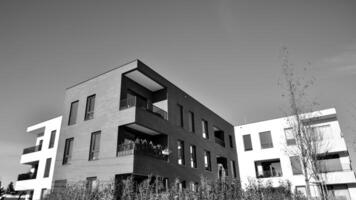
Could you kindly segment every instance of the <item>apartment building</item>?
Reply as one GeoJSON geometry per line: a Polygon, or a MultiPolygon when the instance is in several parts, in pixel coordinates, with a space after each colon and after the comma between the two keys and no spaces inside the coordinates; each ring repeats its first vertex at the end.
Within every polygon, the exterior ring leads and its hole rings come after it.
{"type": "Polygon", "coordinates": [[[46,192],[52,188],[52,180],[53,176],[54,168],[56,161],[57,148],[60,135],[62,117],[58,117],[32,126],[27,128],[27,132],[34,135],[35,139],[35,146],[29,147],[24,149],[19,163],[29,166],[29,171],[20,175],[19,173],[15,188],[16,191],[23,191],[23,197],[31,198],[34,200],[42,199],[41,198],[46,192]]]}
{"type": "MultiPolygon", "coordinates": [[[[235,127],[236,141],[238,155],[240,160],[239,165],[241,183],[244,188],[250,181],[257,180],[264,182],[269,181],[275,186],[279,185],[281,181],[288,180],[291,182],[293,190],[305,193],[305,182],[300,158],[295,154],[296,142],[294,135],[291,130],[291,117],[287,117],[243,125],[235,127]]],[[[338,122],[335,109],[327,109],[316,112],[304,114],[306,121],[315,134],[320,138],[320,156],[317,157],[321,168],[321,174],[330,192],[339,199],[356,200],[356,180],[354,172],[351,167],[351,163],[344,137],[338,122]]],[[[311,180],[312,185],[311,190],[313,196],[318,196],[318,191],[315,180],[311,180]]]]}
{"type": "Polygon", "coordinates": [[[183,188],[188,187],[194,189],[202,176],[212,179],[221,178],[238,178],[237,159],[234,131],[234,127],[226,121],[140,61],[136,60],[68,88],[65,93],[64,110],[61,135],[57,154],[59,159],[55,167],[54,183],[55,187],[61,187],[66,184],[81,181],[87,181],[89,189],[96,186],[100,179],[100,182],[113,180],[118,181],[132,175],[137,182],[144,180],[150,175],[161,177],[165,184],[170,186],[178,179],[178,185],[183,188]]]}

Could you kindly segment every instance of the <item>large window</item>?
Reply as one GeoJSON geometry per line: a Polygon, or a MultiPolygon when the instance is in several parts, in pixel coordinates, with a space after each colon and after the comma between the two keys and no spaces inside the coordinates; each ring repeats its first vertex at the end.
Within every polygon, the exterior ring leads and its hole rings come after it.
{"type": "Polygon", "coordinates": [[[69,116],[68,125],[72,125],[76,123],[77,115],[78,108],[79,102],[80,101],[75,101],[71,103],[69,116]]]}
{"type": "Polygon", "coordinates": [[[53,148],[54,146],[55,139],[56,135],[56,130],[53,130],[51,133],[49,144],[49,148],[53,148]]]}
{"type": "Polygon", "coordinates": [[[91,139],[89,155],[89,160],[97,160],[99,158],[100,144],[100,140],[101,132],[99,131],[95,132],[94,131],[91,135],[91,139]]]}
{"type": "Polygon", "coordinates": [[[196,153],[196,146],[192,145],[190,147],[190,164],[192,168],[197,168],[197,164],[196,153]]]}
{"type": "Polygon", "coordinates": [[[98,187],[97,178],[98,177],[88,177],[87,179],[86,188],[87,192],[91,192],[97,188],[98,187]]]}
{"type": "Polygon", "coordinates": [[[236,172],[236,168],[235,161],[231,160],[230,163],[231,163],[230,166],[231,164],[231,169],[233,178],[236,178],[237,177],[236,172]]]}
{"type": "Polygon", "coordinates": [[[232,135],[229,135],[229,140],[230,148],[234,148],[233,143],[233,139],[232,135]]]}
{"type": "Polygon", "coordinates": [[[188,114],[189,120],[189,124],[188,124],[189,126],[188,127],[190,132],[195,132],[195,126],[194,113],[191,111],[189,111],[188,114]]]}
{"type": "Polygon", "coordinates": [[[49,177],[51,164],[51,158],[47,158],[46,161],[44,174],[44,178],[45,178],[49,177]]]}
{"type": "Polygon", "coordinates": [[[326,139],[332,139],[333,137],[333,133],[330,125],[323,125],[321,126],[317,126],[312,128],[311,130],[312,132],[310,133],[314,136],[314,140],[316,141],[320,141],[326,139]]]}
{"type": "Polygon", "coordinates": [[[255,167],[257,178],[263,178],[274,177],[278,177],[282,176],[282,171],[280,162],[279,158],[274,160],[256,161],[255,163],[255,167]]]}
{"type": "Polygon", "coordinates": [[[208,139],[209,138],[208,129],[208,122],[206,120],[202,120],[201,122],[202,130],[202,136],[204,139],[208,139]]]}
{"type": "Polygon", "coordinates": [[[247,151],[253,150],[251,138],[251,135],[249,134],[247,135],[243,135],[244,148],[246,152],[247,151]]]}
{"type": "Polygon", "coordinates": [[[178,164],[181,165],[185,165],[185,161],[184,148],[184,141],[178,140],[177,142],[178,158],[178,164]]]}
{"type": "Polygon", "coordinates": [[[63,157],[63,165],[66,164],[70,163],[71,157],[72,159],[72,154],[73,144],[74,138],[69,138],[65,140],[64,156],[63,157]]]}
{"type": "Polygon", "coordinates": [[[85,114],[85,120],[89,120],[94,118],[94,114],[95,100],[95,95],[92,95],[87,97],[86,107],[85,114]]]}
{"type": "Polygon", "coordinates": [[[271,132],[269,131],[265,131],[267,132],[261,132],[259,133],[261,146],[262,149],[273,148],[273,144],[271,136],[271,132]]]}
{"type": "Polygon", "coordinates": [[[293,175],[298,175],[303,173],[302,168],[301,162],[299,156],[291,156],[290,159],[292,169],[293,173],[293,175]]]}
{"type": "Polygon", "coordinates": [[[292,128],[286,128],[285,130],[284,128],[285,138],[286,136],[286,141],[288,146],[291,145],[295,145],[296,143],[296,141],[294,135],[294,129],[292,128]]]}
{"type": "Polygon", "coordinates": [[[183,112],[183,106],[179,104],[177,104],[178,116],[179,114],[178,118],[177,125],[181,127],[184,127],[184,123],[183,112]]]}
{"type": "Polygon", "coordinates": [[[205,170],[211,171],[212,170],[211,167],[211,156],[209,151],[204,151],[204,166],[205,170]]]}

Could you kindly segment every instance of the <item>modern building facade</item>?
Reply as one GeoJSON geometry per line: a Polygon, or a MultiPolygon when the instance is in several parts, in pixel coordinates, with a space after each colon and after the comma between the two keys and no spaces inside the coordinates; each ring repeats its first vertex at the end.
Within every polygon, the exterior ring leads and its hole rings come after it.
{"type": "Polygon", "coordinates": [[[129,63],[68,88],[65,94],[64,110],[61,136],[59,142],[54,179],[53,179],[55,187],[61,187],[69,183],[87,180],[89,187],[95,187],[98,181],[120,180],[131,175],[138,181],[145,179],[149,175],[161,177],[167,185],[172,185],[178,178],[180,187],[189,187],[194,188],[202,176],[212,179],[223,177],[229,179],[238,177],[236,146],[233,126],[140,61],[136,60],[129,63]]]}
{"type": "MultiPolygon", "coordinates": [[[[239,163],[240,177],[243,188],[251,181],[255,180],[266,181],[271,181],[274,186],[280,185],[280,181],[288,180],[291,182],[293,190],[305,193],[305,182],[300,158],[295,154],[296,142],[294,135],[291,131],[291,118],[287,117],[243,125],[235,127],[236,140],[237,150],[240,162],[239,163]]],[[[305,114],[307,121],[314,133],[321,137],[320,144],[320,156],[317,157],[320,163],[323,180],[326,184],[328,189],[332,194],[341,199],[356,200],[356,180],[354,171],[352,170],[351,163],[344,137],[338,122],[335,109],[329,109],[311,113],[305,114]]],[[[313,196],[318,195],[318,190],[315,183],[312,179],[312,184],[311,191],[313,196]]]]}
{"type": "Polygon", "coordinates": [[[29,172],[22,174],[18,175],[18,179],[15,185],[15,191],[22,191],[27,194],[22,196],[32,196],[32,200],[37,200],[41,198],[46,192],[52,188],[52,180],[53,176],[54,168],[56,161],[57,148],[60,135],[62,117],[58,117],[32,126],[27,128],[27,132],[36,136],[36,141],[35,146],[24,149],[21,158],[20,163],[29,166],[30,168],[29,172]]]}

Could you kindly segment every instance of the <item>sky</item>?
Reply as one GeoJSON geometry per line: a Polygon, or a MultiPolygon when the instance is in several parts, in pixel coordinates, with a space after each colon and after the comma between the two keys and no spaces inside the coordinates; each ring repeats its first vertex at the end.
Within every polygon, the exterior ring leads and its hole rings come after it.
{"type": "Polygon", "coordinates": [[[11,181],[15,181],[18,174],[27,172],[28,168],[19,164],[20,157],[23,149],[34,145],[35,139],[33,135],[26,133],[26,127],[61,115],[63,108],[65,88],[135,59],[139,59],[192,96],[213,110],[234,125],[238,125],[276,118],[283,117],[287,106],[287,100],[281,96],[283,90],[278,84],[278,80],[282,78],[280,51],[283,46],[287,47],[290,53],[290,60],[296,69],[308,68],[308,75],[314,76],[316,80],[310,92],[319,104],[318,109],[335,107],[352,159],[356,162],[356,0],[318,0],[308,1],[272,0],[268,1],[244,0],[192,0],[110,1],[72,0],[68,1],[38,0],[25,1],[13,0],[1,0],[0,6],[0,179],[5,186],[11,181]]]}

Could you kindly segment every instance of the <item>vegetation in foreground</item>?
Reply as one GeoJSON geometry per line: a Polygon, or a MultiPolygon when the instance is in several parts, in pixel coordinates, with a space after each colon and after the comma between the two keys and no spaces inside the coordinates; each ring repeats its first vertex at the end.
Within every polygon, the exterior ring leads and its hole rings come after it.
{"type": "Polygon", "coordinates": [[[289,199],[304,200],[305,198],[301,195],[294,195],[291,191],[290,183],[286,182],[280,183],[280,186],[276,188],[272,186],[271,182],[251,181],[245,189],[241,189],[239,181],[234,180],[230,182],[220,181],[211,182],[204,178],[202,178],[197,188],[190,188],[184,189],[179,187],[178,180],[169,188],[165,188],[163,182],[156,179],[153,182],[150,178],[144,181],[139,184],[135,184],[132,177],[122,181],[119,185],[117,185],[110,183],[98,183],[98,185],[90,191],[88,191],[88,187],[84,182],[72,184],[68,184],[65,188],[52,190],[45,198],[47,200],[101,200],[111,199],[132,200],[188,200],[192,199],[197,200],[234,200],[238,199],[243,200],[282,200],[289,199]]]}

